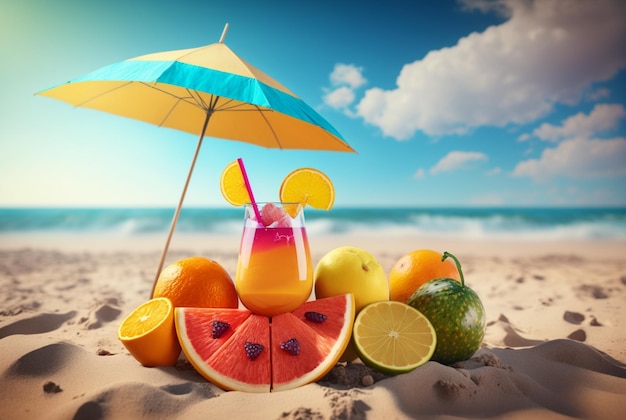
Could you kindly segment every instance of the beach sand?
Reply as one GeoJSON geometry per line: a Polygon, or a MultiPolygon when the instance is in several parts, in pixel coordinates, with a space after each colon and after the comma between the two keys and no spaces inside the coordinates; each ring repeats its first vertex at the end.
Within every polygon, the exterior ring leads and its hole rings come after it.
{"type": "MultiPolygon", "coordinates": [[[[0,237],[0,419],[146,419],[163,418],[296,419],[521,418],[560,418],[613,419],[625,417],[626,399],[626,242],[441,241],[435,238],[330,236],[310,238],[314,263],[328,250],[343,245],[359,246],[373,253],[388,271],[398,258],[412,249],[427,248],[454,253],[462,262],[467,284],[480,295],[487,311],[487,330],[482,348],[470,360],[448,367],[432,361],[407,374],[391,377],[376,373],[359,362],[339,364],[323,380],[283,393],[258,394],[224,391],[198,375],[182,355],[175,367],[142,368],[116,338],[117,328],[126,315],[149,297],[164,238],[159,235],[127,237],[55,234],[0,237]]],[[[220,262],[234,277],[238,239],[175,234],[166,262],[199,254],[220,262]]]]}

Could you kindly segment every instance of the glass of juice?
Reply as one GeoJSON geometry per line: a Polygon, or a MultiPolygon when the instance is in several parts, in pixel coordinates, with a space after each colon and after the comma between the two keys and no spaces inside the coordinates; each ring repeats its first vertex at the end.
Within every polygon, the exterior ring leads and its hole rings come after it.
{"type": "Polygon", "coordinates": [[[241,240],[235,281],[238,294],[243,304],[252,312],[267,316],[273,316],[295,310],[308,300],[312,290],[313,280],[312,265],[302,206],[296,203],[273,203],[258,203],[262,220],[258,222],[252,204],[245,205],[245,215],[243,232],[241,240]]]}

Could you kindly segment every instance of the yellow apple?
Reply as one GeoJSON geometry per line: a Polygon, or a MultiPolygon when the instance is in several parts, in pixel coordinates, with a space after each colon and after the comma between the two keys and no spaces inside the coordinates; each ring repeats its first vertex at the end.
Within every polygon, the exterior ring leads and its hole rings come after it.
{"type": "Polygon", "coordinates": [[[315,289],[316,298],[324,298],[352,292],[355,300],[355,310],[357,314],[364,306],[370,303],[389,300],[389,285],[386,273],[381,265],[371,253],[359,248],[344,245],[329,252],[321,258],[317,265],[314,273],[315,289]]]}
{"type": "MultiPolygon", "coordinates": [[[[315,287],[315,295],[318,299],[352,292],[355,302],[355,316],[363,308],[370,303],[389,300],[389,285],[387,276],[382,266],[372,254],[362,249],[345,245],[329,252],[321,258],[317,265],[314,273],[315,287]]],[[[358,357],[352,339],[339,361],[352,361],[358,357]]]]}

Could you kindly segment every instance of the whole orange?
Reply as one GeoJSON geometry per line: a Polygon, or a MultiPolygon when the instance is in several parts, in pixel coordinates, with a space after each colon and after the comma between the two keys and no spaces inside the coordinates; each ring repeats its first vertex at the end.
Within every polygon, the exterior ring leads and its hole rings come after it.
{"type": "Polygon", "coordinates": [[[460,277],[456,265],[449,260],[442,261],[443,254],[430,249],[419,249],[408,253],[403,256],[395,263],[390,272],[389,277],[390,300],[401,301],[399,302],[407,303],[413,292],[425,283],[433,279],[440,278],[452,278],[460,281],[460,277]]]}
{"type": "Polygon", "coordinates": [[[213,307],[238,308],[238,296],[232,278],[220,264],[212,260],[202,257],[191,257],[174,262],[166,267],[160,274],[155,287],[153,297],[166,297],[170,299],[174,307],[213,307]]]}

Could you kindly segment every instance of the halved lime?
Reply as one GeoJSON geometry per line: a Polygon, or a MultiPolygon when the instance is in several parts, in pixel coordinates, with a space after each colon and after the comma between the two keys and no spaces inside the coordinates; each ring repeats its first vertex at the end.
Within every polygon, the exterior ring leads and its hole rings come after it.
{"type": "Polygon", "coordinates": [[[435,330],[427,318],[420,312],[407,304],[396,301],[382,301],[369,304],[361,310],[356,318],[353,329],[353,338],[357,352],[364,363],[371,367],[386,373],[395,374],[408,372],[429,361],[436,348],[436,335],[435,330]]]}

